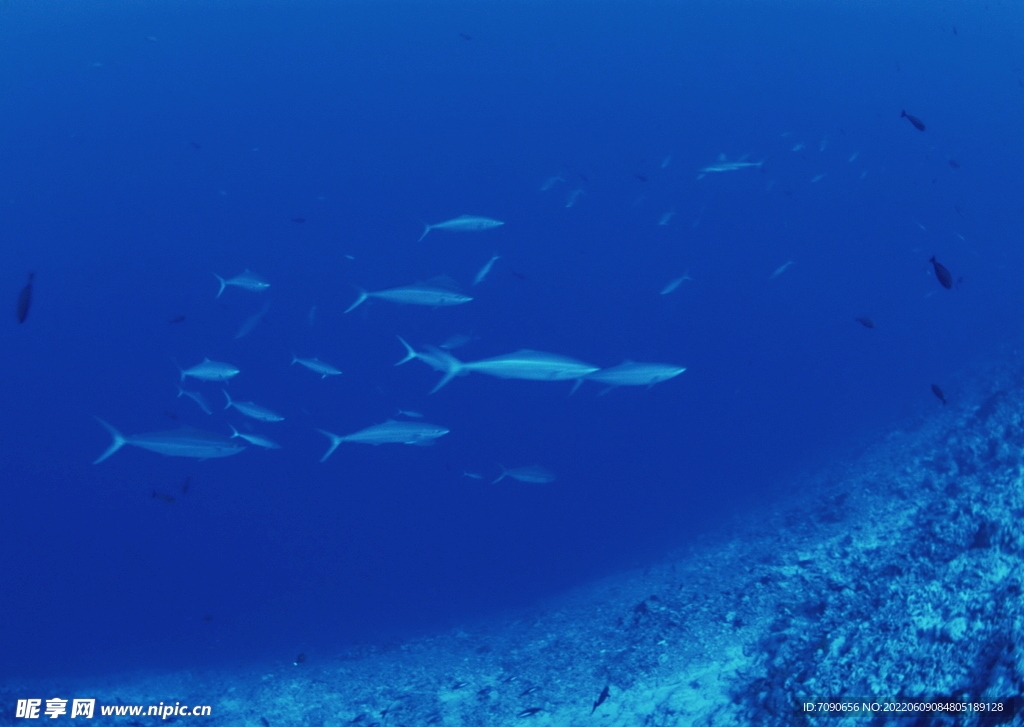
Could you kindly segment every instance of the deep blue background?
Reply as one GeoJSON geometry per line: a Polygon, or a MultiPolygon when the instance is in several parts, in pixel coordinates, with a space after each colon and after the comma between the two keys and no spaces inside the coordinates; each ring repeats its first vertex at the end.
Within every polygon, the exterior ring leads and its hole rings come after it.
{"type": "Polygon", "coordinates": [[[324,655],[355,641],[391,638],[525,605],[602,574],[646,562],[737,510],[755,506],[794,473],[886,426],[940,407],[928,385],[942,384],[953,405],[967,396],[956,381],[1019,342],[1024,88],[1020,6],[1010,2],[932,4],[759,2],[593,3],[8,2],[0,4],[0,282],[13,309],[1,323],[0,676],[99,672],[324,655]],[[206,356],[240,366],[231,394],[282,412],[286,422],[252,427],[286,446],[207,462],[166,458],[129,446],[98,467],[90,464],[110,443],[95,414],[132,435],[188,424],[226,433],[242,416],[221,410],[218,386],[191,382],[218,408],[210,418],[176,394],[174,358],[189,366],[206,356]],[[456,332],[475,337],[455,354],[467,360],[535,347],[611,367],[626,358],[686,365],[685,375],[651,389],[582,387],[469,376],[427,396],[439,375],[417,361],[394,369],[402,353],[396,333],[418,345],[439,343],[456,332]],[[447,273],[466,285],[492,254],[503,256],[467,306],[434,310],[373,301],[344,316],[357,285],[379,290],[447,273]],[[433,447],[343,445],[326,464],[316,462],[328,444],[315,427],[347,434],[393,415],[409,408],[452,430],[433,447]],[[423,224],[469,213],[505,220],[500,230],[460,235],[436,231],[417,244],[423,224]],[[552,484],[491,483],[499,465],[544,465],[559,475],[552,484]],[[262,296],[231,288],[217,301],[214,272],[229,277],[248,267],[272,281],[262,296]],[[720,153],[764,161],[763,168],[696,178],[720,153]],[[29,270],[36,272],[36,301],[24,326],[14,322],[13,301],[29,270]],[[323,380],[289,362],[293,352],[334,363],[345,375],[323,380]],[[939,287],[927,262],[934,253],[963,281],[951,292],[939,287]],[[244,339],[232,335],[268,299],[267,320],[244,339]],[[667,297],[658,291],[687,270],[693,278],[667,297]],[[902,108],[926,121],[924,134],[899,117],[902,108]],[[542,194],[540,184],[555,173],[568,180],[542,194]],[[571,209],[565,198],[576,187],[586,192],[571,209]]]}

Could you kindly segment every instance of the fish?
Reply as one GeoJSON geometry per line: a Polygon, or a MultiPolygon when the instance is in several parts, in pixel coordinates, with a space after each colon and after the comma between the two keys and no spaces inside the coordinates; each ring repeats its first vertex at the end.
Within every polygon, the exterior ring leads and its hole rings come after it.
{"type": "Polygon", "coordinates": [[[179,386],[178,389],[177,399],[184,395],[193,400],[205,414],[212,415],[212,412],[205,399],[200,392],[187,391],[179,386]]]}
{"type": "Polygon", "coordinates": [[[247,335],[264,319],[270,308],[271,302],[267,301],[260,311],[248,317],[242,324],[234,337],[236,340],[247,335]]]}
{"type": "Polygon", "coordinates": [[[369,298],[377,298],[400,304],[410,304],[436,307],[443,306],[452,306],[471,302],[473,298],[460,293],[453,289],[428,283],[421,283],[373,292],[360,289],[358,299],[343,312],[350,312],[369,298]]]}
{"type": "Polygon", "coordinates": [[[682,282],[689,280],[693,280],[686,272],[683,276],[674,279],[664,286],[664,287],[660,292],[661,295],[666,295],[671,293],[678,289],[682,282]]]}
{"type": "Polygon", "coordinates": [[[519,718],[523,718],[527,717],[532,716],[544,710],[539,707],[534,707],[532,708],[528,708],[523,710],[515,715],[519,718]]]}
{"type": "Polygon", "coordinates": [[[493,265],[501,256],[495,255],[479,270],[474,279],[472,285],[476,286],[484,280],[489,273],[493,265]]]}
{"type": "Polygon", "coordinates": [[[824,173],[816,175],[811,179],[811,183],[816,183],[820,181],[826,177],[828,173],[824,173]]]}
{"type": "Polygon", "coordinates": [[[467,41],[471,41],[473,37],[465,33],[460,32],[459,35],[461,38],[467,41]]]}
{"type": "Polygon", "coordinates": [[[161,493],[153,490],[151,494],[151,498],[159,499],[163,502],[167,504],[173,504],[176,500],[172,495],[165,493],[161,493]]]}
{"type": "Polygon", "coordinates": [[[260,276],[247,269],[244,272],[230,279],[225,279],[214,273],[214,275],[220,283],[219,291],[215,297],[219,298],[228,285],[254,292],[262,292],[266,290],[270,284],[260,276]]]}
{"type": "Polygon", "coordinates": [[[22,288],[18,296],[16,306],[16,317],[19,323],[24,323],[27,318],[30,308],[32,300],[34,273],[30,272],[28,278],[26,285],[22,288]]]}
{"type": "Polygon", "coordinates": [[[874,329],[875,325],[874,321],[870,318],[864,317],[858,317],[854,319],[857,322],[861,323],[864,327],[874,329]]]}
{"type": "Polygon", "coordinates": [[[540,189],[541,192],[545,192],[550,190],[553,186],[559,182],[565,182],[566,180],[560,176],[554,176],[545,180],[540,189]]]}
{"type": "Polygon", "coordinates": [[[184,381],[186,377],[190,377],[205,381],[226,381],[240,373],[239,369],[231,364],[220,362],[212,361],[208,358],[204,358],[202,362],[188,369],[182,369],[178,367],[181,374],[181,381],[184,381]]]}
{"type": "Polygon", "coordinates": [[[430,393],[436,392],[455,377],[475,372],[506,379],[557,381],[580,379],[600,369],[596,366],[565,356],[527,349],[521,349],[515,352],[473,362],[462,362],[446,351],[431,346],[424,352],[417,352],[409,344],[399,337],[408,354],[396,366],[416,358],[443,372],[444,376],[430,393]]]}
{"type": "Polygon", "coordinates": [[[853,162],[857,159],[859,155],[859,151],[852,153],[850,157],[848,158],[848,162],[852,163],[853,162]]]}
{"type": "Polygon", "coordinates": [[[952,158],[949,158],[948,161],[949,166],[954,169],[960,169],[961,167],[960,163],[956,160],[952,158]]]}
{"type": "Polygon", "coordinates": [[[616,366],[600,370],[582,377],[587,380],[607,384],[611,387],[624,386],[652,386],[675,377],[686,371],[686,367],[681,367],[669,364],[649,363],[639,363],[627,360],[616,366]]]}
{"type": "Polygon", "coordinates": [[[178,315],[168,320],[168,324],[175,324],[184,322],[186,319],[184,315],[178,315]]]}
{"type": "Polygon", "coordinates": [[[310,370],[321,375],[322,379],[330,375],[339,375],[343,372],[326,363],[321,361],[317,358],[307,359],[301,359],[294,355],[291,364],[298,363],[310,370]]]}
{"type": "Polygon", "coordinates": [[[658,226],[667,226],[671,220],[676,214],[675,210],[671,210],[661,215],[659,219],[658,226]]]}
{"type": "Polygon", "coordinates": [[[663,169],[667,168],[671,162],[672,157],[671,153],[663,158],[660,164],[660,168],[663,169]]]}
{"type": "Polygon", "coordinates": [[[579,197],[586,194],[584,190],[580,188],[570,190],[565,206],[567,208],[572,208],[578,200],[579,197]]]}
{"type": "Polygon", "coordinates": [[[189,457],[203,460],[234,455],[244,451],[245,447],[235,443],[225,436],[188,427],[184,427],[174,430],[133,435],[126,437],[104,420],[95,417],[102,426],[107,429],[113,438],[113,444],[92,464],[99,464],[127,444],[168,456],[189,457]]]}
{"type": "Polygon", "coordinates": [[[716,172],[723,172],[734,171],[746,168],[750,168],[754,167],[761,168],[765,160],[758,162],[747,162],[743,156],[739,161],[732,162],[728,162],[725,155],[721,154],[717,162],[704,167],[699,170],[702,174],[716,172]]]}
{"type": "Polygon", "coordinates": [[[398,443],[421,446],[431,445],[435,440],[451,431],[438,425],[422,422],[409,422],[389,419],[383,423],[371,426],[349,435],[340,436],[321,429],[317,430],[330,439],[331,445],[319,462],[324,462],[335,450],[339,444],[344,442],[369,444],[375,446],[387,443],[398,443]]]}
{"type": "Polygon", "coordinates": [[[503,225],[506,223],[491,218],[479,216],[465,215],[460,216],[440,223],[430,224],[426,224],[424,231],[418,241],[422,241],[430,231],[436,229],[457,232],[464,232],[489,230],[503,225]]]}
{"type": "Polygon", "coordinates": [[[901,118],[907,118],[910,123],[918,130],[924,132],[926,128],[925,124],[918,118],[914,116],[909,114],[905,110],[901,110],[901,118]]]}
{"type": "Polygon", "coordinates": [[[597,708],[605,702],[610,695],[610,685],[606,685],[603,689],[594,703],[592,708],[591,715],[595,712],[597,708]]]}
{"type": "Polygon", "coordinates": [[[223,389],[222,390],[227,400],[225,410],[232,407],[244,415],[261,421],[270,422],[284,421],[283,417],[268,409],[252,402],[239,402],[233,401],[227,391],[223,389]]]}
{"type": "Polygon", "coordinates": [[[953,284],[953,278],[950,272],[947,268],[937,261],[935,256],[933,256],[929,259],[933,266],[936,277],[942,286],[947,289],[951,289],[953,284]]]}
{"type": "Polygon", "coordinates": [[[467,477],[473,479],[480,480],[484,478],[481,474],[464,471],[462,475],[463,477],[467,477]]]}
{"type": "Polygon", "coordinates": [[[177,421],[178,417],[176,413],[166,410],[165,409],[164,414],[164,415],[173,420],[177,421]]]}
{"type": "Polygon", "coordinates": [[[543,484],[553,482],[556,478],[555,474],[543,467],[538,465],[508,469],[499,464],[502,474],[491,483],[494,484],[502,480],[507,476],[522,482],[543,484]]]}
{"type": "Polygon", "coordinates": [[[397,415],[406,416],[412,418],[423,418],[425,415],[415,411],[405,410],[397,409],[397,415]]]}
{"type": "Polygon", "coordinates": [[[236,438],[241,438],[250,443],[257,446],[270,449],[280,449],[282,446],[269,439],[259,435],[240,433],[233,425],[228,424],[232,431],[231,439],[236,438]]]}
{"type": "Polygon", "coordinates": [[[795,262],[790,260],[785,263],[777,268],[770,276],[770,280],[780,275],[788,269],[795,262]]]}
{"type": "Polygon", "coordinates": [[[934,395],[941,401],[944,406],[947,404],[947,400],[941,388],[935,384],[931,384],[931,389],[934,395]]]}

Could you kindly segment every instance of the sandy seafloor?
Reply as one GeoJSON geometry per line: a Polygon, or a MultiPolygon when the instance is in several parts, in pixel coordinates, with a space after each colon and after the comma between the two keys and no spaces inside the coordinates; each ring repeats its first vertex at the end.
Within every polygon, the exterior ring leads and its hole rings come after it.
{"type": "Polygon", "coordinates": [[[171,722],[226,726],[417,725],[654,726],[691,725],[1024,725],[1009,712],[1024,691],[1024,370],[1019,366],[990,378],[987,391],[885,435],[843,460],[791,485],[792,493],[774,507],[758,510],[657,565],[608,578],[527,611],[400,643],[366,645],[338,655],[234,671],[119,675],[65,682],[10,683],[2,687],[4,724],[27,724],[12,717],[15,700],[29,696],[90,696],[105,704],[151,704],[157,701],[212,705],[212,717],[97,717],[93,720],[135,726],[171,722]],[[1004,712],[947,714],[859,712],[828,716],[801,711],[803,702],[898,703],[931,700],[1004,703],[1004,712]],[[593,703],[606,685],[610,696],[594,710],[593,703]]]}

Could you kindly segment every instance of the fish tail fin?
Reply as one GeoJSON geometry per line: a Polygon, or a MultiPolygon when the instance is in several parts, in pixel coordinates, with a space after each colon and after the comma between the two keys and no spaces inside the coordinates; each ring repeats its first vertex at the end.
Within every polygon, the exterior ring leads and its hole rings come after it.
{"type": "Polygon", "coordinates": [[[365,290],[359,288],[359,296],[354,303],[347,308],[343,313],[348,313],[357,307],[365,301],[369,297],[369,293],[365,290]]]}
{"type": "Polygon", "coordinates": [[[426,224],[425,227],[424,231],[420,237],[417,241],[417,242],[422,241],[432,228],[431,224],[426,224]]]}
{"type": "Polygon", "coordinates": [[[291,363],[292,365],[298,361],[297,355],[293,353],[293,357],[291,363]]]}
{"type": "Polygon", "coordinates": [[[178,386],[178,393],[175,398],[179,398],[184,395],[184,391],[182,387],[178,386]]]}
{"type": "Polygon", "coordinates": [[[185,371],[179,364],[176,359],[172,358],[172,361],[179,370],[180,374],[180,381],[184,381],[186,377],[185,371]]]}
{"type": "Polygon", "coordinates": [[[232,406],[233,402],[230,396],[226,390],[227,389],[222,389],[222,391],[227,399],[227,403],[225,407],[223,408],[226,410],[230,408],[232,406]]]}
{"type": "Polygon", "coordinates": [[[229,424],[230,429],[231,427],[232,433],[231,438],[235,438],[240,436],[239,432],[237,430],[232,424],[229,424]]]}
{"type": "Polygon", "coordinates": [[[449,353],[438,349],[432,352],[431,357],[431,365],[444,372],[442,379],[437,383],[429,393],[433,394],[448,383],[455,377],[463,373],[463,363],[449,353]]]}
{"type": "Polygon", "coordinates": [[[502,465],[498,463],[499,468],[502,470],[502,474],[491,483],[496,484],[507,476],[508,470],[502,465]]]}
{"type": "Polygon", "coordinates": [[[226,286],[226,280],[221,277],[215,273],[213,273],[214,275],[220,283],[220,287],[216,296],[214,297],[219,298],[224,291],[226,286]]]}
{"type": "Polygon", "coordinates": [[[109,448],[97,459],[92,464],[98,464],[108,458],[126,444],[126,440],[121,433],[108,423],[98,417],[95,417],[100,424],[111,434],[113,441],[109,448]]]}
{"type": "Polygon", "coordinates": [[[317,430],[329,438],[331,442],[331,445],[325,454],[321,457],[320,462],[324,462],[335,450],[344,439],[340,436],[321,429],[317,430]]]}
{"type": "Polygon", "coordinates": [[[573,395],[582,384],[585,378],[581,377],[576,379],[572,388],[570,392],[569,391],[569,396],[573,395]]]}
{"type": "Polygon", "coordinates": [[[419,355],[401,336],[397,336],[399,340],[405,348],[407,353],[405,357],[394,365],[398,366],[403,364],[418,357],[419,355]]]}

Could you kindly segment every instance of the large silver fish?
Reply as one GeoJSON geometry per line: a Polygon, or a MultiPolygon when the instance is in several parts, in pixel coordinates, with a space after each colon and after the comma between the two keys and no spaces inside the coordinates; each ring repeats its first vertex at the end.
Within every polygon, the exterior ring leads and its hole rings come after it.
{"type": "Polygon", "coordinates": [[[241,438],[250,443],[257,446],[270,449],[281,449],[280,445],[265,437],[259,435],[240,433],[234,426],[229,424],[233,433],[230,438],[241,438]]]}
{"type": "Polygon", "coordinates": [[[591,373],[598,371],[599,367],[565,356],[527,349],[522,349],[512,353],[472,362],[461,362],[445,350],[429,346],[425,352],[417,352],[406,342],[400,338],[407,351],[407,356],[396,365],[418,358],[434,368],[444,372],[444,376],[430,393],[434,393],[456,376],[476,372],[500,378],[549,381],[579,380],[591,373]]]}
{"type": "Polygon", "coordinates": [[[202,362],[188,369],[182,369],[178,367],[181,374],[181,380],[184,381],[186,377],[190,377],[206,381],[226,381],[241,372],[237,367],[227,363],[212,361],[208,358],[204,358],[202,362]]]}
{"type": "Polygon", "coordinates": [[[640,363],[627,360],[616,366],[600,370],[585,376],[585,379],[606,384],[610,387],[625,386],[651,386],[675,377],[686,371],[686,368],[668,364],[650,363],[640,363]]]}
{"type": "Polygon", "coordinates": [[[262,292],[266,290],[270,284],[260,276],[247,269],[242,273],[230,279],[223,279],[214,272],[214,275],[220,283],[220,287],[216,297],[219,298],[227,286],[234,286],[246,290],[254,292],[262,292]]]}
{"type": "Polygon", "coordinates": [[[323,462],[332,454],[339,444],[344,442],[369,444],[375,446],[386,443],[399,443],[422,446],[433,444],[434,440],[451,431],[441,426],[423,422],[397,421],[390,419],[381,424],[374,425],[349,435],[340,436],[321,429],[319,431],[330,439],[331,445],[320,461],[323,462]]]}
{"type": "Polygon", "coordinates": [[[105,421],[97,417],[95,418],[109,431],[113,438],[113,443],[93,464],[97,464],[108,458],[126,444],[142,448],[168,456],[187,457],[205,459],[229,456],[243,451],[245,447],[220,434],[184,427],[174,430],[133,435],[126,437],[105,421]]]}
{"type": "Polygon", "coordinates": [[[504,222],[481,216],[462,215],[458,217],[441,223],[425,225],[425,229],[418,241],[421,241],[431,230],[436,229],[457,232],[481,231],[495,228],[504,224],[504,222]]]}
{"type": "Polygon", "coordinates": [[[433,283],[444,282],[448,279],[433,279],[432,281],[373,292],[361,290],[357,299],[344,313],[350,312],[369,298],[377,298],[400,304],[410,304],[436,307],[441,306],[452,306],[471,302],[473,298],[462,294],[452,288],[433,283]]]}

